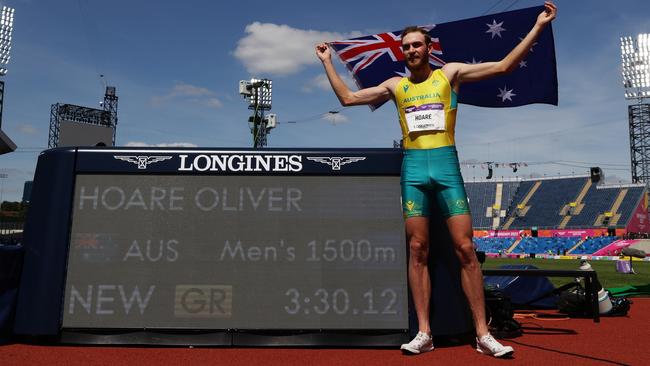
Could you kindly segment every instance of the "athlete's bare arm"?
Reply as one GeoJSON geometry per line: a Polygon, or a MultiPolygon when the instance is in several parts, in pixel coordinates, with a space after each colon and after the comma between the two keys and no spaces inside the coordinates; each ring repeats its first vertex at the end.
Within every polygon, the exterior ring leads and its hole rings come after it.
{"type": "Polygon", "coordinates": [[[488,62],[476,64],[454,63],[449,63],[441,68],[449,80],[456,92],[458,92],[458,88],[461,83],[478,81],[505,74],[512,72],[524,58],[528,53],[533,44],[546,26],[556,17],[557,12],[557,8],[552,2],[548,1],[545,4],[545,10],[539,14],[536,22],[532,29],[520,43],[506,56],[501,60],[497,62],[488,62]]]}
{"type": "Polygon", "coordinates": [[[381,103],[391,99],[393,95],[393,91],[400,79],[398,76],[387,80],[377,86],[363,89],[356,91],[351,91],[339,76],[334,67],[331,60],[331,52],[327,44],[323,43],[316,46],[316,54],[323,64],[330,83],[342,106],[364,105],[381,103]]]}

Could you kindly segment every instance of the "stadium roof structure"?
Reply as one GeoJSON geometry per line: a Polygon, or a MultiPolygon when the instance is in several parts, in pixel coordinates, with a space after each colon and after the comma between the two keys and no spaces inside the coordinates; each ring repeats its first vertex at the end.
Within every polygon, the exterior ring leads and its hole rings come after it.
{"type": "Polygon", "coordinates": [[[11,152],[15,150],[17,146],[16,145],[1,129],[0,131],[0,154],[3,154],[11,152]]]}

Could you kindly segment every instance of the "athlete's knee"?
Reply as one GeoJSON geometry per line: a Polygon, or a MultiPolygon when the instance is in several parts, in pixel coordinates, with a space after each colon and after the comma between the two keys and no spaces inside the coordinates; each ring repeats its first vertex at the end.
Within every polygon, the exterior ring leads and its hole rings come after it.
{"type": "Polygon", "coordinates": [[[471,238],[465,238],[455,244],[455,250],[458,258],[460,262],[461,266],[466,267],[478,266],[478,262],[475,251],[475,248],[471,238]]]}
{"type": "Polygon", "coordinates": [[[418,236],[418,235],[414,235],[409,238],[409,249],[411,260],[414,260],[418,262],[426,262],[428,257],[429,243],[426,237],[418,236]]]}

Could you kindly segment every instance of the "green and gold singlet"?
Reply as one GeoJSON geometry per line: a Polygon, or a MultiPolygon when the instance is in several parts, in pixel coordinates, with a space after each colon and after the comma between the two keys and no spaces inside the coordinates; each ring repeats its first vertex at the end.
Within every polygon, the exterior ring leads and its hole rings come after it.
{"type": "Polygon", "coordinates": [[[456,95],[445,75],[440,69],[436,69],[426,80],[420,83],[413,83],[406,77],[401,79],[394,92],[402,132],[404,149],[430,149],[455,145],[455,137],[454,139],[457,106],[456,95]]]}

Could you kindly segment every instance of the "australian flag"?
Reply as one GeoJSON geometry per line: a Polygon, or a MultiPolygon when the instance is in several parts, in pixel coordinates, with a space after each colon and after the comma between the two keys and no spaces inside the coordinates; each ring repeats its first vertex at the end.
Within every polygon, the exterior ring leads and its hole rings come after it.
{"type": "MultiPolygon", "coordinates": [[[[435,25],[421,26],[428,30],[434,44],[434,50],[429,57],[430,65],[435,69],[449,62],[476,63],[501,60],[523,39],[533,26],[544,7],[540,6],[435,25]]],[[[558,101],[556,66],[553,33],[549,23],[531,48],[526,56],[512,73],[479,82],[461,84],[458,101],[462,103],[487,107],[512,107],[536,103],[557,105],[558,101]]],[[[394,76],[407,76],[400,40],[401,29],[393,32],[389,32],[329,43],[341,60],[352,74],[359,88],[375,86],[394,76]]]]}

